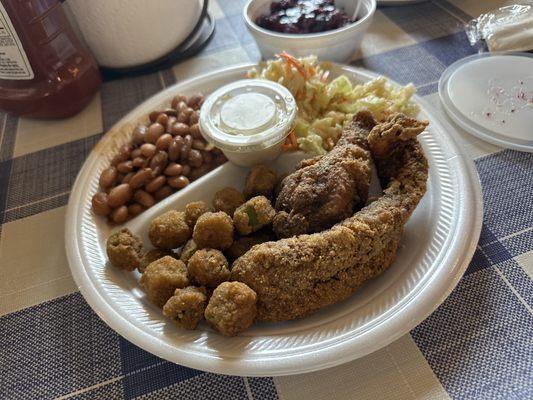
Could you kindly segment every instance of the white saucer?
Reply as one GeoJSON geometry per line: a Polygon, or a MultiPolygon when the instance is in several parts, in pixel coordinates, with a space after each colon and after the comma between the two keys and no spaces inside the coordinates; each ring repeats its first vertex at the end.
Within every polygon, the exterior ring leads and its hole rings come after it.
{"type": "Polygon", "coordinates": [[[439,94],[445,109],[454,122],[471,134],[483,140],[500,146],[522,151],[533,152],[533,55],[526,53],[514,53],[512,54],[484,54],[474,55],[458,61],[450,66],[443,74],[439,82],[439,94]]]}

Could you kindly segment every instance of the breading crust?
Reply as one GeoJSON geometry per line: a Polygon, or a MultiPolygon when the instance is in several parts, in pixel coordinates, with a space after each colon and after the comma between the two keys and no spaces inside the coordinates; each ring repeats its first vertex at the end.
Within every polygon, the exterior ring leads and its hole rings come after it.
{"type": "Polygon", "coordinates": [[[234,263],[231,279],[245,283],[258,294],[258,319],[266,321],[280,321],[298,318],[311,313],[320,308],[345,299],[366,281],[380,274],[393,263],[404,226],[425,192],[428,172],[427,161],[415,136],[424,130],[427,124],[419,122],[413,132],[413,120],[393,116],[384,124],[376,125],[369,135],[368,139],[382,183],[386,188],[382,197],[333,227],[322,232],[269,242],[255,246],[234,263]],[[400,130],[391,135],[390,125],[399,124],[400,130]],[[409,128],[409,134],[402,135],[401,128],[409,128]]]}

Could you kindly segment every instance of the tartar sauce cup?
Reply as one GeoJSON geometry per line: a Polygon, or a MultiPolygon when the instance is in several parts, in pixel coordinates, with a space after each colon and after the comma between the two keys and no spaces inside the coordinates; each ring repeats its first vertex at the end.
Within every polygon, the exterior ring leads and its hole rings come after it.
{"type": "Polygon", "coordinates": [[[205,139],[222,150],[229,161],[241,166],[251,166],[272,161],[279,156],[284,142],[292,127],[297,111],[296,101],[290,91],[280,84],[266,80],[256,79],[244,79],[229,84],[218,89],[208,97],[201,108],[199,123],[200,129],[205,139]]]}

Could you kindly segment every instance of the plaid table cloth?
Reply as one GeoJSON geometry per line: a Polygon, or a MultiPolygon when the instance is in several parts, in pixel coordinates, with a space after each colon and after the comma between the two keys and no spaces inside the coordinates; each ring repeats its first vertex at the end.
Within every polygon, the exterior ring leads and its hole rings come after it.
{"type": "MultiPolygon", "coordinates": [[[[465,155],[474,159],[482,182],[484,209],[483,229],[477,250],[464,277],[448,299],[425,321],[401,339],[367,357],[334,368],[310,374],[273,378],[245,378],[205,373],[164,361],[134,346],[107,327],[86,304],[71,277],[65,256],[63,233],[65,208],[73,181],[84,160],[103,133],[134,106],[169,85],[203,72],[237,63],[256,61],[261,57],[242,20],[241,11],[245,0],[212,0],[210,12],[217,22],[216,34],[205,50],[194,58],[159,73],[105,82],[100,92],[83,112],[70,119],[58,121],[37,121],[0,114],[0,399],[133,399],[307,399],[533,399],[533,155],[502,149],[477,140],[458,129],[457,138],[465,155]]],[[[384,74],[403,84],[413,82],[421,93],[442,113],[437,94],[437,81],[447,65],[474,52],[463,33],[463,24],[473,16],[502,5],[505,1],[436,0],[409,6],[378,9],[372,25],[352,63],[384,74]]]]}

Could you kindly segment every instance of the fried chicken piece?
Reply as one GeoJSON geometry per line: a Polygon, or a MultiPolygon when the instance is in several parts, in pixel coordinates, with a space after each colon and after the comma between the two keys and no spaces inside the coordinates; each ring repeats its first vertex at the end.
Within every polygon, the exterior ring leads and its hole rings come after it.
{"type": "Polygon", "coordinates": [[[345,299],[366,281],[379,275],[393,263],[404,226],[425,192],[428,173],[428,166],[420,145],[414,136],[424,130],[426,123],[414,121],[398,115],[393,115],[385,123],[377,125],[372,129],[368,139],[371,150],[376,160],[379,176],[386,188],[382,197],[330,229],[322,232],[269,242],[255,246],[233,264],[231,280],[245,283],[258,294],[258,320],[281,321],[302,317],[323,307],[345,299]]]}
{"type": "MultiPolygon", "coordinates": [[[[352,215],[355,210],[359,209],[366,203],[370,181],[370,154],[368,150],[367,136],[376,123],[370,113],[365,111],[357,114],[353,121],[344,131],[336,146],[326,155],[308,160],[304,160],[301,164],[301,168],[286,177],[283,181],[276,203],[276,210],[286,212],[277,218],[284,218],[283,222],[274,222],[275,226],[281,227],[292,226],[302,227],[302,221],[306,220],[307,229],[298,233],[319,232],[352,215]],[[299,222],[291,222],[292,218],[297,218],[299,222]]],[[[288,229],[277,229],[276,234],[280,237],[285,237],[292,231],[288,229]]]]}

